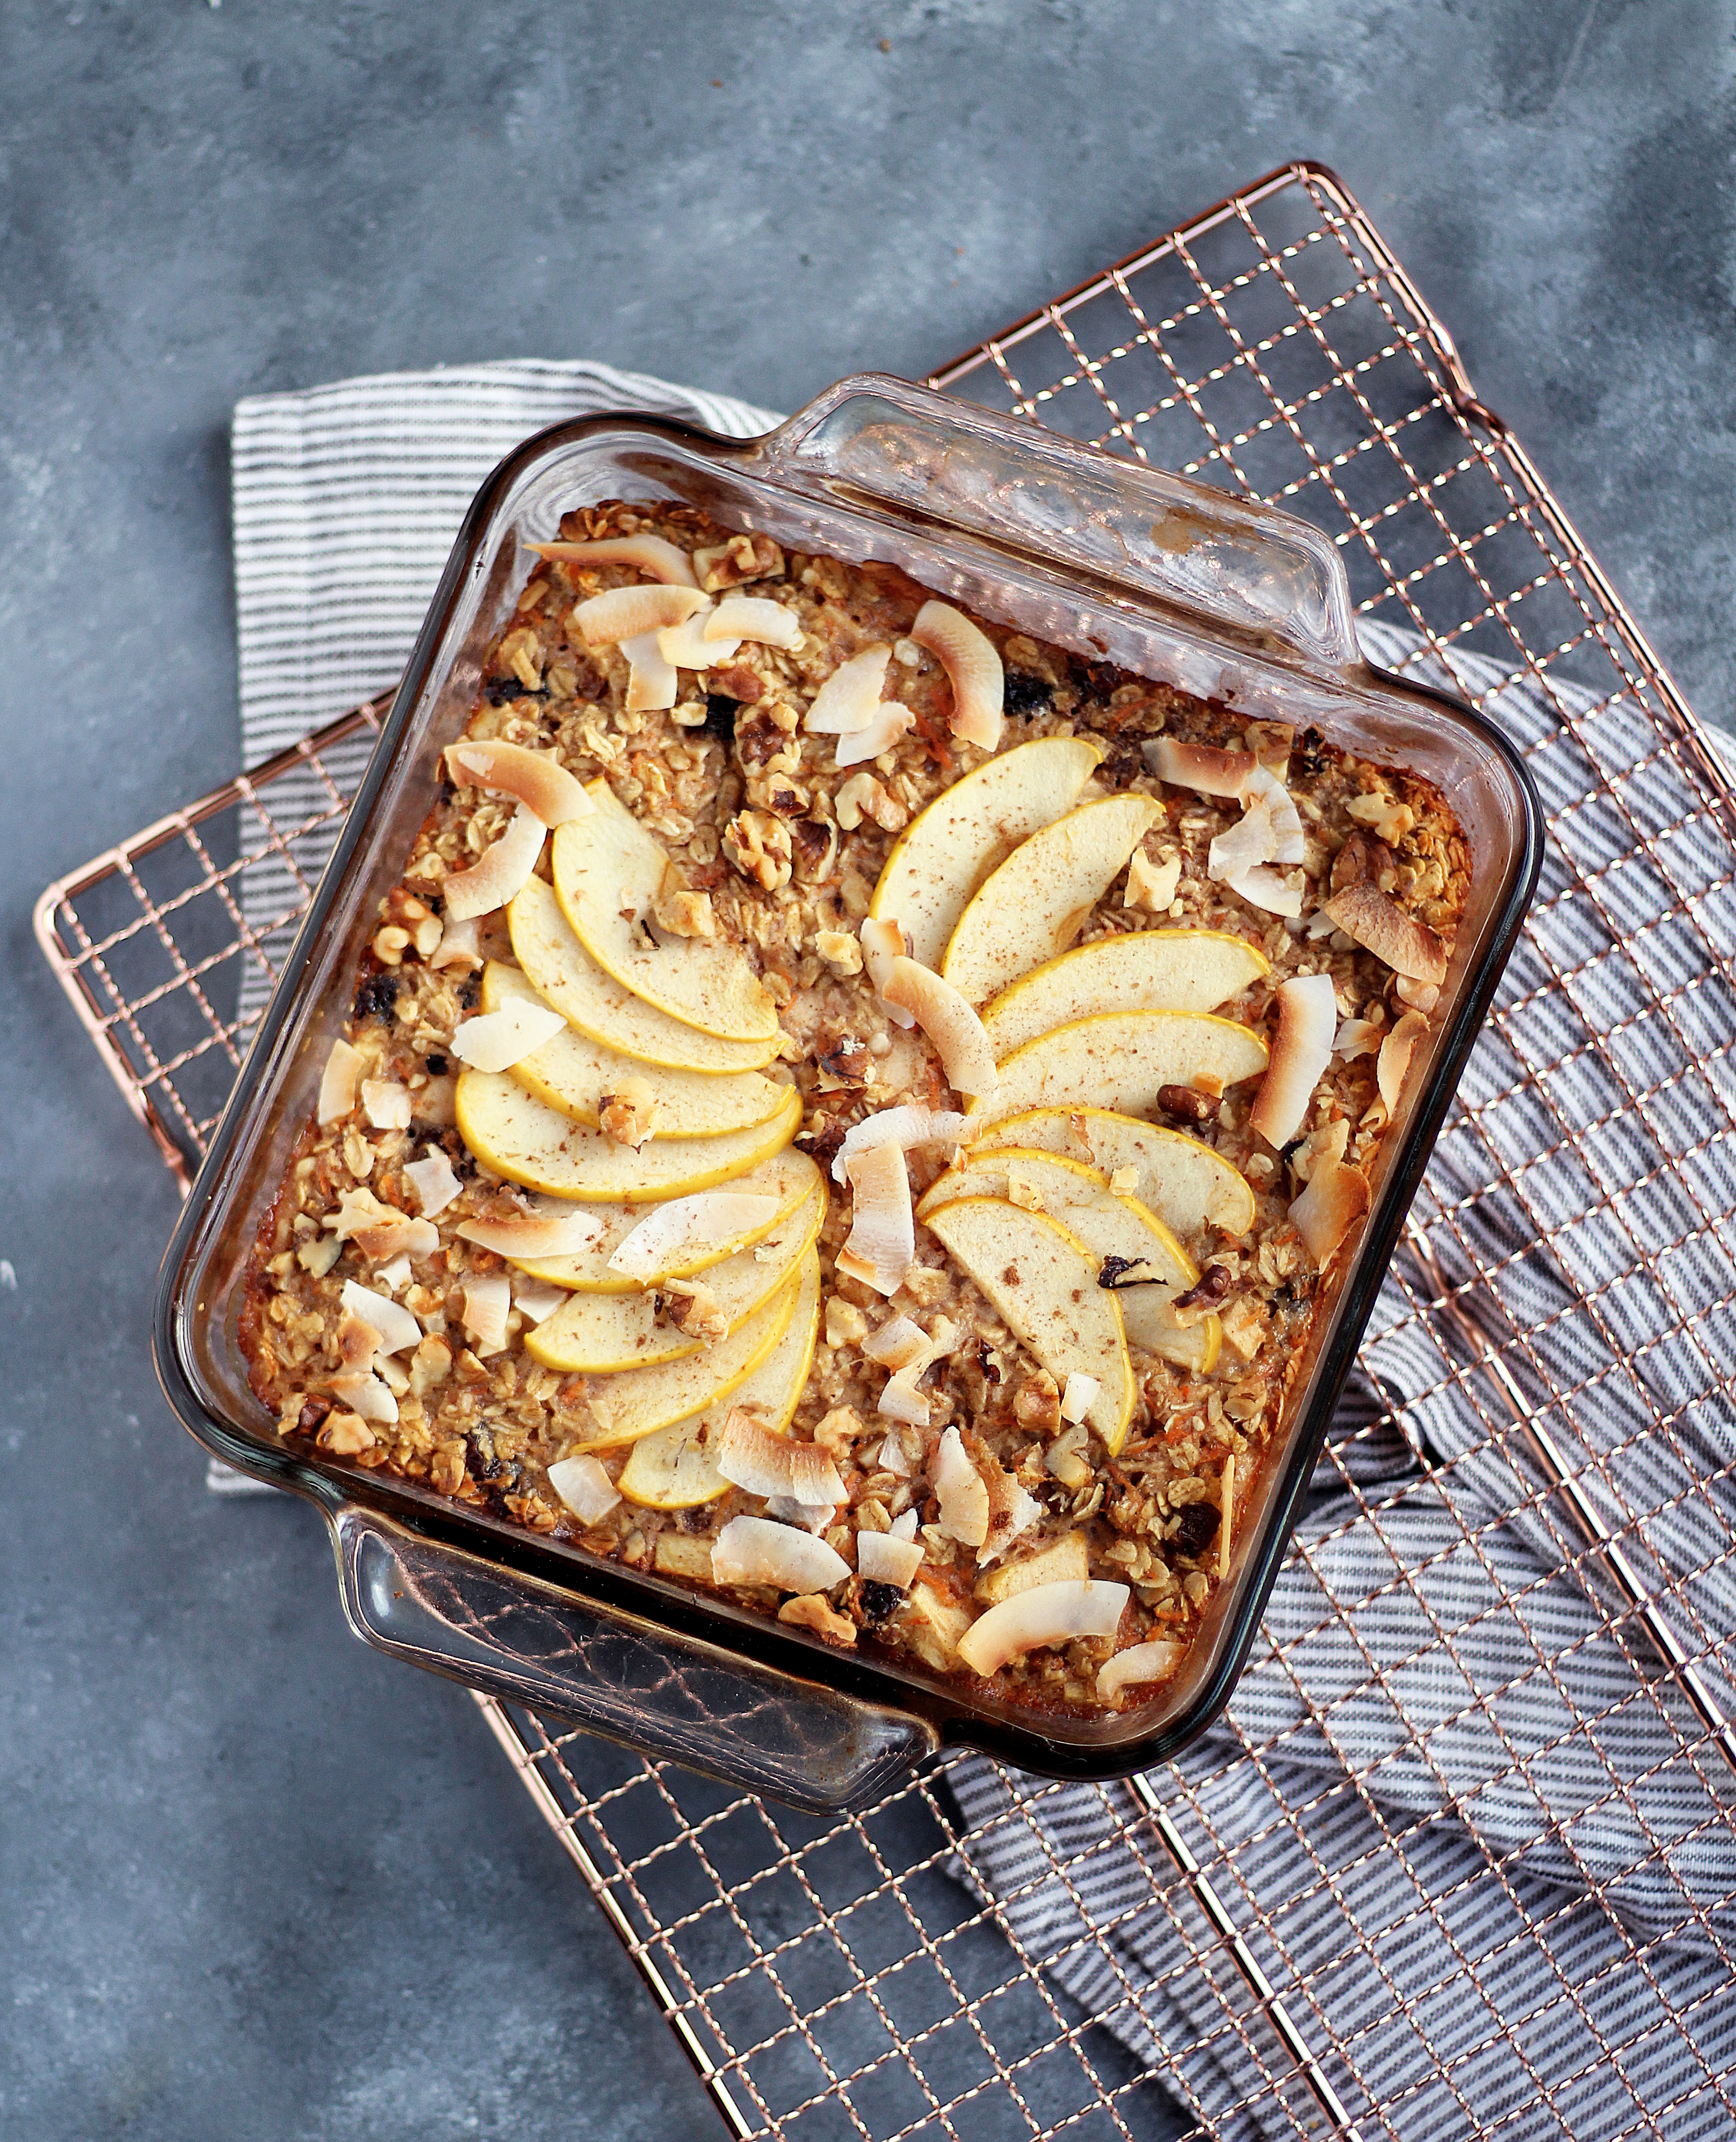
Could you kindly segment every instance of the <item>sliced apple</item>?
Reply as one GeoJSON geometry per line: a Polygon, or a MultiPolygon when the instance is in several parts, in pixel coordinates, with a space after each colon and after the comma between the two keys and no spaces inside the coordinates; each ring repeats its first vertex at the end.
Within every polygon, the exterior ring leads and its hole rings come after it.
{"type": "Polygon", "coordinates": [[[1019,843],[1068,811],[1102,756],[1102,747],[1084,738],[1045,738],[1027,743],[984,764],[942,792],[904,830],[888,857],[870,905],[871,918],[900,922],[910,940],[910,955],[926,966],[938,969],[950,935],[972,895],[1019,843]]]}
{"type": "Polygon", "coordinates": [[[761,1364],[723,1402],[639,1439],[634,1445],[617,1483],[626,1498],[647,1508],[669,1509],[697,1507],[723,1494],[728,1487],[710,1456],[710,1448],[732,1409],[747,1409],[768,1429],[781,1434],[791,1423],[811,1370],[820,1322],[821,1275],[818,1254],[810,1247],[801,1262],[795,1307],[782,1335],[761,1364]]]}
{"type": "Polygon", "coordinates": [[[977,1152],[1009,1146],[1032,1148],[1085,1161],[1111,1178],[1131,1168],[1137,1176],[1133,1194],[1184,1241],[1196,1238],[1209,1224],[1234,1236],[1245,1234],[1255,1222],[1255,1204],[1251,1189],[1240,1172],[1203,1142],[1171,1129],[1099,1108],[1035,1109],[998,1118],[983,1132],[977,1152]]]}
{"type": "MultiPolygon", "coordinates": [[[[727,1400],[769,1355],[792,1322],[801,1288],[800,1278],[795,1276],[729,1336],[696,1354],[594,1379],[585,1394],[595,1428],[576,1448],[594,1450],[621,1447],[727,1400]]],[[[546,1325],[525,1336],[525,1350],[539,1360],[546,1325]]]]}
{"type": "Polygon", "coordinates": [[[972,895],[948,942],[940,971],[972,1004],[980,1004],[1006,989],[1019,976],[1058,956],[1071,945],[1096,903],[1124,868],[1133,849],[1161,815],[1161,807],[1147,796],[1128,793],[1078,807],[1025,839],[972,895]]]}
{"type": "Polygon", "coordinates": [[[650,1143],[637,1150],[545,1107],[508,1074],[464,1071],[458,1079],[456,1106],[458,1130],[475,1157],[505,1179],[553,1196],[588,1202],[649,1202],[703,1189],[736,1177],[789,1143],[801,1123],[801,1094],[792,1087],[785,1108],[766,1123],[717,1137],[650,1143]]]}
{"type": "Polygon", "coordinates": [[[1270,971],[1270,962],[1259,949],[1234,933],[1202,929],[1163,929],[1102,939],[1077,947],[1021,978],[986,1006],[981,1016],[997,1063],[1030,1040],[1058,1026],[1115,1009],[1210,1012],[1270,971]]]}
{"type": "Polygon", "coordinates": [[[649,940],[645,926],[670,867],[669,857],[657,838],[618,802],[600,777],[586,789],[598,807],[589,817],[557,830],[553,843],[553,873],[557,899],[576,936],[603,970],[645,1002],[703,1033],[738,1042],[762,1041],[778,1034],[776,1006],[742,955],[731,948],[689,938],[659,944],[649,940]]]}
{"type": "MultiPolygon", "coordinates": [[[[576,1122],[597,1126],[600,1105],[629,1076],[647,1079],[655,1100],[653,1133],[658,1140],[678,1140],[719,1135],[767,1121],[787,1104],[788,1088],[757,1073],[714,1073],[649,1065],[594,1040],[569,1025],[510,1067],[512,1076],[538,1099],[576,1122]]],[[[492,1013],[515,1002],[545,1003],[521,970],[493,961],[484,972],[481,992],[485,1012],[492,1013]]]]}
{"type": "Polygon", "coordinates": [[[1097,1285],[1099,1260],[1063,1223],[994,1197],[964,1197],[935,1210],[927,1224],[1035,1358],[1060,1384],[1076,1371],[1097,1379],[1101,1389],[1086,1418],[1113,1456],[1125,1440],[1134,1404],[1135,1387],[1119,1303],[1114,1292],[1097,1285]]]}
{"type": "MultiPolygon", "coordinates": [[[[993,1106],[996,1118],[1024,1109],[1092,1104],[1123,1114],[1144,1113],[1157,1106],[1159,1090],[1166,1085],[1188,1086],[1202,1078],[1230,1086],[1264,1073],[1269,1058],[1265,1044],[1252,1029],[1210,1014],[1156,1011],[1103,1014],[1060,1027],[1018,1049],[999,1066],[1000,1085],[993,1106]]],[[[969,1113],[979,1113],[983,1104],[973,1101],[969,1113]]]]}
{"type": "MultiPolygon", "coordinates": [[[[917,1216],[930,1226],[945,1206],[964,1197],[1010,1197],[1015,1186],[1021,1199],[1039,1198],[1042,1212],[1063,1224],[1090,1251],[1099,1285],[1106,1267],[1126,1266],[1152,1275],[1152,1281],[1117,1289],[1126,1337],[1130,1344],[1199,1372],[1216,1359],[1219,1341],[1214,1315],[1187,1326],[1179,1323],[1170,1307],[1176,1294],[1195,1285],[1199,1270],[1171,1231],[1137,1199],[1113,1192],[1101,1173],[1082,1162],[1038,1150],[1009,1148],[974,1156],[967,1165],[941,1175],[920,1202],[917,1216]]],[[[1075,1372],[1095,1380],[1095,1370],[1075,1372]]],[[[1090,1404],[1079,1417],[1092,1419],[1090,1404]]]]}
{"type": "Polygon", "coordinates": [[[825,1195],[824,1177],[810,1157],[791,1145],[729,1183],[730,1192],[762,1196],[777,1208],[770,1218],[698,1246],[689,1246],[673,1261],[640,1281],[614,1271],[609,1260],[656,1206],[640,1203],[587,1204],[584,1213],[599,1220],[601,1231],[581,1255],[511,1258],[517,1268],[530,1277],[585,1293],[633,1294],[669,1279],[693,1277],[773,1233],[808,1197],[825,1195]]]}
{"type": "Polygon", "coordinates": [[[538,994],[583,1034],[639,1064],[719,1075],[756,1070],[776,1059],[782,1040],[779,1033],[748,1043],[707,1035],[647,1004],[599,967],[572,931],[551,886],[533,876],[513,900],[507,914],[511,940],[520,968],[538,994]]]}
{"type": "MultiPolygon", "coordinates": [[[[653,1290],[628,1296],[573,1292],[538,1330],[536,1357],[546,1366],[566,1373],[615,1373],[699,1352],[719,1339],[690,1335],[678,1326],[653,1290]]],[[[785,1223],[757,1244],[708,1268],[700,1280],[674,1282],[678,1286],[703,1286],[727,1338],[757,1312],[791,1277],[818,1232],[824,1212],[823,1197],[817,1195],[802,1203],[785,1223]]]]}

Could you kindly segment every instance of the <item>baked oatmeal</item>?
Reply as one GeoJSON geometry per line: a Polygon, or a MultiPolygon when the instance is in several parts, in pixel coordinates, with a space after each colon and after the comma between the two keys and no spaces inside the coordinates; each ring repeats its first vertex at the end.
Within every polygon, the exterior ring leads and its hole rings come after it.
{"type": "Polygon", "coordinates": [[[1230,1561],[1255,1475],[1278,1441],[1310,1325],[1367,1208],[1373,1162],[1437,999],[1468,889],[1468,852],[1442,797],[1415,776],[968,616],[890,566],[797,554],[680,506],[612,503],[567,515],[491,651],[470,723],[374,933],[349,1015],[250,1266],[242,1335],[254,1389],[284,1435],[619,1562],[723,1594],[832,1645],[882,1654],[1025,1705],[1084,1715],[1139,1703],[1176,1671],[1230,1561]]]}

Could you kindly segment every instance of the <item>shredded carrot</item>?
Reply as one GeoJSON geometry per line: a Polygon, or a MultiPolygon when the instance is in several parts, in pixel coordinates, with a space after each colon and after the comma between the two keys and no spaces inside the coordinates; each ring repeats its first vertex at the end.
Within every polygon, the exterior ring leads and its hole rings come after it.
{"type": "Polygon", "coordinates": [[[918,711],[912,709],[915,729],[942,769],[950,768],[952,759],[944,743],[935,733],[925,717],[918,711]]]}

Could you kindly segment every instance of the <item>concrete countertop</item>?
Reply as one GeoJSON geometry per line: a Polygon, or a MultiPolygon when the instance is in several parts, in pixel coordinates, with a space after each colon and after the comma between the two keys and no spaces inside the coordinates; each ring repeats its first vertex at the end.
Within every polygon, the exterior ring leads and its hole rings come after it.
{"type": "Polygon", "coordinates": [[[9,1178],[0,1218],[0,2130],[44,2142],[88,2138],[716,2135],[717,2120],[604,1927],[459,1690],[368,1653],[343,1631],[322,1529],[289,1501],[218,1502],[154,1386],[145,1335],[155,1267],[176,1198],[35,952],[28,906],[44,882],[236,768],[226,419],[238,396],[364,372],[505,355],[592,355],[787,407],[863,363],[914,374],[1291,154],[1319,155],[1344,173],[1454,332],[1477,388],[1518,430],[1700,710],[1727,718],[1724,640],[1736,566],[1733,20],[1730,0],[1476,0],[1398,9],[1380,0],[1187,6],[891,0],[880,8],[468,6],[74,1],[0,10],[0,734],[9,743],[0,1026],[9,1178]]]}

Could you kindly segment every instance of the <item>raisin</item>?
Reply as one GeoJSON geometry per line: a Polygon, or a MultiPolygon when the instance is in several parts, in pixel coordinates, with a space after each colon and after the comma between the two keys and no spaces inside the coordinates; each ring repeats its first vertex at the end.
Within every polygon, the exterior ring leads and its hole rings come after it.
{"type": "Polygon", "coordinates": [[[1230,1290],[1231,1276],[1226,1267],[1214,1264],[1204,1271],[1196,1284],[1175,1299],[1172,1306],[1177,1310],[1211,1305],[1223,1300],[1230,1290]]]}
{"type": "Polygon", "coordinates": [[[425,1065],[430,1075],[437,1077],[446,1075],[449,1069],[448,1060],[443,1054],[432,1053],[425,1059],[425,1065]]]}
{"type": "Polygon", "coordinates": [[[360,986],[354,999],[353,1016],[358,1021],[370,1019],[387,1019],[394,1012],[404,977],[388,970],[382,970],[369,976],[360,986]]]}
{"type": "Polygon", "coordinates": [[[1184,1506],[1178,1516],[1176,1533],[1170,1544],[1178,1553],[1191,1558],[1197,1558],[1217,1535],[1221,1520],[1219,1510],[1209,1503],[1195,1503],[1184,1506]]]}
{"type": "Polygon", "coordinates": [[[1111,1254],[1105,1256],[1098,1271],[1097,1285],[1106,1289],[1161,1282],[1166,1276],[1147,1261],[1111,1254]]]}
{"type": "Polygon", "coordinates": [[[476,1010],[481,1000],[481,984],[479,977],[471,976],[461,985],[456,993],[461,1005],[466,1010],[476,1010]]]}
{"type": "Polygon", "coordinates": [[[1290,776],[1304,780],[1318,777],[1324,769],[1326,742],[1318,727],[1309,725],[1293,747],[1288,770],[1290,776]]]}
{"type": "Polygon", "coordinates": [[[708,694],[706,718],[703,726],[703,733],[727,744],[732,742],[738,703],[736,700],[723,693],[713,692],[708,694]]]}
{"type": "Polygon", "coordinates": [[[986,1381],[998,1386],[1002,1380],[1002,1372],[993,1350],[986,1340],[980,1340],[977,1349],[979,1365],[986,1381]]]}
{"type": "Polygon", "coordinates": [[[893,1585],[880,1581],[864,1580],[860,1587],[861,1602],[866,1619],[871,1623],[885,1622],[896,1611],[903,1596],[893,1585]]]}
{"type": "Polygon", "coordinates": [[[466,1435],[465,1440],[471,1456],[469,1470],[473,1477],[486,1483],[500,1480],[506,1469],[493,1450],[491,1440],[485,1429],[466,1435]]]}
{"type": "Polygon", "coordinates": [[[547,686],[525,688],[515,674],[510,674],[489,679],[483,688],[491,704],[497,707],[508,701],[521,698],[544,700],[550,695],[547,686]]]}
{"type": "Polygon", "coordinates": [[[305,1435],[314,1435],[333,1409],[333,1400],[324,1396],[312,1396],[304,1401],[298,1418],[297,1425],[298,1432],[305,1435]]]}
{"type": "Polygon", "coordinates": [[[1005,713],[1013,716],[1028,716],[1043,711],[1049,704],[1053,688],[1045,679],[1032,673],[1013,670],[1005,674],[1004,692],[1004,703],[1005,713]]]}

